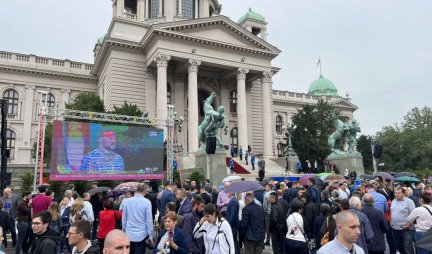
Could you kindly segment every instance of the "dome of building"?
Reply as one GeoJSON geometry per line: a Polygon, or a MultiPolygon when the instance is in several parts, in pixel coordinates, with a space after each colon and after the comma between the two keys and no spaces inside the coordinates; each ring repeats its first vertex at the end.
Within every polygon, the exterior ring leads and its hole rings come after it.
{"type": "Polygon", "coordinates": [[[242,24],[245,21],[249,19],[254,21],[261,22],[265,22],[265,17],[260,14],[256,12],[254,12],[250,7],[248,11],[248,12],[239,19],[238,24],[242,24]]]}
{"type": "Polygon", "coordinates": [[[338,92],[335,85],[334,86],[333,82],[323,77],[323,75],[319,75],[321,76],[311,84],[309,88],[308,94],[316,96],[330,96],[339,97],[338,92]]]}

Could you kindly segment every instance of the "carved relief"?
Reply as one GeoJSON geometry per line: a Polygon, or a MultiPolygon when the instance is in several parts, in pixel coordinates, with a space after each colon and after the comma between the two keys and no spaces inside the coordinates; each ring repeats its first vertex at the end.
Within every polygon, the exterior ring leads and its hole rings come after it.
{"type": "Polygon", "coordinates": [[[249,69],[243,68],[238,68],[237,73],[237,79],[240,80],[244,80],[246,79],[246,75],[249,71],[249,69]]]}
{"type": "Polygon", "coordinates": [[[160,68],[158,67],[163,67],[167,68],[168,62],[170,60],[170,56],[169,56],[158,54],[155,59],[157,67],[160,68]]]}

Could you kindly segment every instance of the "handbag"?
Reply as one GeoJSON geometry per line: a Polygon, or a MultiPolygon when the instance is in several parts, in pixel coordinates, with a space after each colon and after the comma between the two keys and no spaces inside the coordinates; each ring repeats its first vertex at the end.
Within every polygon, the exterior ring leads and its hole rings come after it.
{"type": "MultiPolygon", "coordinates": [[[[314,238],[309,238],[305,233],[302,228],[303,227],[300,227],[295,218],[293,214],[292,215],[294,220],[297,226],[304,237],[307,245],[308,250],[312,250],[316,248],[316,242],[314,238]]],[[[303,225],[305,222],[303,218],[303,220],[303,225]]]]}
{"type": "MultiPolygon", "coordinates": [[[[320,242],[321,246],[323,246],[328,243],[330,238],[329,233],[331,232],[327,231],[323,236],[324,237],[322,237],[320,242]]],[[[328,228],[328,218],[327,216],[326,225],[327,225],[326,227],[328,228]]]]}

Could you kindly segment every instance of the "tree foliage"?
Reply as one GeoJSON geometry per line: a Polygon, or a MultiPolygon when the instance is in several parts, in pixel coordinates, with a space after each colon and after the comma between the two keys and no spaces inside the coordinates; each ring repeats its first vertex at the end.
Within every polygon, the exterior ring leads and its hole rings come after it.
{"type": "Polygon", "coordinates": [[[432,169],[432,109],[428,107],[420,108],[422,109],[416,107],[409,111],[403,118],[404,119],[401,124],[396,124],[393,126],[385,126],[381,131],[377,133],[376,142],[383,144],[383,154],[380,161],[385,163],[386,169],[394,171],[428,169],[432,169]]]}
{"type": "Polygon", "coordinates": [[[99,96],[94,93],[85,92],[78,94],[78,95],[73,103],[67,104],[66,105],[66,109],[78,110],[85,111],[98,112],[102,113],[106,111],[104,105],[103,100],[101,100],[99,96]]]}
{"type": "Polygon", "coordinates": [[[371,147],[373,140],[372,136],[368,135],[363,135],[362,133],[357,140],[357,149],[361,154],[363,158],[363,163],[365,170],[369,171],[373,170],[372,150],[371,147]]]}
{"type": "Polygon", "coordinates": [[[294,128],[292,139],[293,148],[298,155],[301,162],[305,163],[306,160],[310,160],[312,164],[316,159],[320,165],[330,153],[330,149],[328,145],[328,138],[333,130],[333,123],[331,118],[331,114],[335,109],[331,104],[321,99],[316,105],[304,105],[302,109],[298,110],[297,114],[293,116],[292,121],[294,128]]]}
{"type": "Polygon", "coordinates": [[[125,100],[124,102],[120,107],[114,106],[114,110],[111,112],[114,114],[124,115],[133,116],[141,116],[143,115],[143,111],[140,110],[136,104],[128,103],[125,100]]]}

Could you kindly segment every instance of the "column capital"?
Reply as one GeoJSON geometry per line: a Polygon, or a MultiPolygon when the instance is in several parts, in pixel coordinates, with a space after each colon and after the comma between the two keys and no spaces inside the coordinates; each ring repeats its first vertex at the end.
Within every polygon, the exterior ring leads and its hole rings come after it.
{"type": "Polygon", "coordinates": [[[244,80],[246,79],[246,75],[249,71],[249,69],[245,68],[238,68],[237,73],[237,80],[244,80]]]}
{"type": "Polygon", "coordinates": [[[201,63],[201,61],[199,60],[193,59],[189,59],[188,62],[188,71],[191,72],[198,72],[198,68],[201,63]]]}
{"type": "Polygon", "coordinates": [[[70,94],[71,93],[71,89],[67,89],[63,88],[61,89],[61,93],[65,93],[70,94]]]}
{"type": "Polygon", "coordinates": [[[272,81],[273,72],[269,71],[267,72],[263,72],[262,75],[262,82],[265,83],[271,83],[272,81]]]}
{"type": "Polygon", "coordinates": [[[25,88],[28,90],[35,90],[36,87],[33,85],[25,85],[25,88]]]}
{"type": "Polygon", "coordinates": [[[171,57],[166,55],[158,54],[157,55],[155,58],[156,63],[157,67],[165,67],[166,69],[169,60],[170,60],[171,57]]]}

